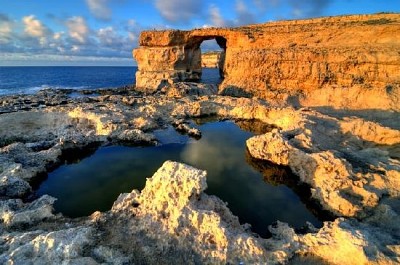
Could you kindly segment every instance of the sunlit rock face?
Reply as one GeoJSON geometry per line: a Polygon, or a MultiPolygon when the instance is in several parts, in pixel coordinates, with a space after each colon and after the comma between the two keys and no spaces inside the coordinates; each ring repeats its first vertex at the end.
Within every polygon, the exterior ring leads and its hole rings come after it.
{"type": "Polygon", "coordinates": [[[202,72],[201,55],[200,45],[204,40],[215,39],[222,49],[226,49],[226,40],[216,28],[215,32],[211,32],[199,30],[197,34],[190,36],[190,31],[147,31],[141,33],[140,41],[140,47],[134,50],[133,54],[138,64],[138,70],[136,74],[136,88],[147,91],[154,91],[169,84],[184,81],[193,81],[200,80],[202,72]]]}
{"type": "Polygon", "coordinates": [[[220,64],[221,63],[223,67],[223,63],[224,62],[220,62],[223,57],[223,53],[218,51],[212,51],[214,52],[210,52],[202,53],[201,58],[201,63],[202,67],[207,68],[218,68],[220,64]]]}
{"type": "Polygon", "coordinates": [[[374,122],[354,117],[346,117],[339,119],[316,113],[312,114],[303,112],[304,123],[299,123],[298,128],[290,130],[277,130],[250,138],[247,142],[247,147],[251,156],[260,159],[268,160],[281,165],[287,165],[301,180],[313,187],[312,196],[319,201],[324,208],[339,216],[366,218],[369,210],[377,206],[383,197],[391,197],[395,198],[399,196],[400,165],[398,159],[399,155],[400,131],[390,127],[386,127],[374,122]]]}
{"type": "Polygon", "coordinates": [[[341,108],[364,109],[399,109],[400,55],[397,51],[400,49],[400,31],[400,14],[376,14],[322,18],[297,21],[285,21],[227,29],[219,28],[196,29],[191,31],[170,30],[166,31],[146,31],[141,34],[138,48],[133,51],[139,69],[136,75],[136,87],[152,91],[162,86],[180,81],[195,80],[201,77],[201,57],[200,44],[205,40],[215,39],[219,45],[226,53],[221,71],[225,78],[220,87],[220,93],[255,96],[266,99],[274,99],[274,104],[284,104],[288,103],[306,106],[332,106],[341,108]]]}

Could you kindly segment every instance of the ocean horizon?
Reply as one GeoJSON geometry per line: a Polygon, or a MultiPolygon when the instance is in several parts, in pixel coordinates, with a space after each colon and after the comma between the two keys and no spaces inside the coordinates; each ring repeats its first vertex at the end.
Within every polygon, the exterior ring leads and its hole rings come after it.
{"type": "MultiPolygon", "coordinates": [[[[33,94],[42,89],[65,89],[84,90],[121,87],[136,84],[135,74],[137,70],[137,66],[0,66],[0,95],[29,94],[33,94]]],[[[201,82],[208,83],[218,83],[220,82],[218,69],[204,68],[201,82]]]]}

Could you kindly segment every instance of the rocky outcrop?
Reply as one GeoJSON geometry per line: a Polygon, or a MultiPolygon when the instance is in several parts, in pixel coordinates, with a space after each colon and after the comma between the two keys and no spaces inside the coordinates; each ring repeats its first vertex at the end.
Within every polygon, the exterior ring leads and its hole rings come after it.
{"type": "Polygon", "coordinates": [[[206,179],[206,172],[175,162],[168,161],[146,182],[146,186],[141,193],[134,192],[127,194],[122,194],[114,204],[112,211],[124,214],[135,215],[138,223],[131,223],[136,228],[130,227],[130,231],[138,229],[158,232],[150,235],[158,244],[161,249],[168,249],[173,245],[175,249],[186,249],[193,253],[193,261],[203,263],[237,263],[246,261],[246,263],[259,263],[267,260],[267,253],[263,246],[262,241],[250,236],[240,224],[238,218],[233,215],[222,201],[214,196],[208,196],[202,192],[207,188],[206,179]]]}
{"type": "Polygon", "coordinates": [[[177,83],[152,95],[144,95],[132,90],[96,91],[96,96],[67,97],[70,92],[48,91],[35,95],[21,95],[17,100],[12,97],[0,97],[0,209],[0,263],[26,264],[34,263],[87,264],[190,264],[209,263],[326,264],[396,264],[400,262],[400,220],[399,199],[400,117],[396,111],[348,111],[326,108],[315,110],[308,108],[276,107],[258,98],[241,98],[216,95],[215,86],[191,83],[177,83]],[[198,137],[202,133],[188,124],[189,119],[213,115],[219,119],[229,119],[245,121],[259,120],[259,134],[247,141],[248,153],[254,157],[289,166],[299,177],[299,181],[307,184],[316,203],[339,218],[324,223],[320,230],[308,225],[301,235],[287,224],[278,221],[274,224],[265,224],[273,236],[267,239],[261,238],[250,231],[248,225],[239,223],[226,204],[216,197],[206,194],[206,172],[175,162],[168,161],[150,178],[142,191],[134,190],[119,196],[111,210],[103,213],[95,212],[90,216],[72,219],[53,213],[54,198],[49,196],[33,197],[31,188],[38,175],[60,164],[63,151],[95,144],[157,144],[156,130],[172,126],[185,133],[198,137]],[[42,106],[31,105],[43,98],[43,93],[49,97],[42,106]],[[267,125],[274,129],[266,133],[264,129],[267,125]],[[23,111],[28,105],[32,109],[23,111]]]}
{"type": "Polygon", "coordinates": [[[0,262],[3,264],[74,264],[99,264],[91,257],[84,256],[86,249],[94,239],[92,234],[93,232],[90,228],[84,227],[80,227],[76,228],[73,228],[48,232],[38,230],[24,233],[16,233],[3,235],[0,237],[2,252],[0,255],[0,262]]]}
{"type": "Polygon", "coordinates": [[[307,106],[331,106],[339,108],[362,109],[387,109],[400,110],[400,56],[397,52],[400,48],[400,41],[397,37],[400,33],[400,14],[367,15],[333,17],[296,21],[282,21],[230,29],[218,28],[197,29],[190,31],[169,30],[165,31],[146,31],[141,33],[139,47],[133,51],[139,69],[136,74],[136,86],[147,91],[154,91],[163,86],[181,81],[199,79],[201,75],[201,60],[200,43],[205,40],[214,39],[225,52],[224,64],[221,68],[225,78],[220,87],[220,93],[226,94],[254,96],[271,100],[271,104],[293,104],[307,106]]]}
{"type": "Polygon", "coordinates": [[[45,220],[52,219],[56,219],[56,217],[53,213],[53,205],[56,199],[48,195],[44,195],[33,202],[24,204],[20,199],[12,199],[8,200],[0,201],[0,219],[6,227],[15,227],[25,225],[35,225],[45,220]]]}
{"type": "Polygon", "coordinates": [[[337,119],[317,113],[304,113],[304,123],[299,125],[297,129],[288,131],[284,130],[277,130],[251,138],[247,142],[248,150],[253,157],[270,161],[282,165],[288,165],[295,174],[299,176],[303,182],[308,183],[312,188],[313,197],[317,199],[324,208],[337,215],[362,218],[368,215],[368,210],[377,206],[381,198],[388,196],[397,197],[400,191],[400,166],[398,162],[400,143],[400,131],[386,127],[354,117],[346,117],[342,119],[337,119]],[[363,124],[362,129],[358,125],[363,124]]]}

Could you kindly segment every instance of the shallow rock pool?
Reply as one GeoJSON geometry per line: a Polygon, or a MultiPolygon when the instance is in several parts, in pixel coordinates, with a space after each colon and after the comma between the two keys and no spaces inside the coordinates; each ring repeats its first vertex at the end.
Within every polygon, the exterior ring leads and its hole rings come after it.
{"type": "MultiPolygon", "coordinates": [[[[235,122],[228,121],[222,122],[210,122],[197,126],[202,132],[202,139],[196,140],[179,134],[172,129],[155,132],[162,144],[158,146],[143,147],[112,146],[99,148],[83,155],[81,159],[66,160],[64,164],[49,174],[36,191],[37,195],[48,194],[59,199],[55,204],[56,211],[71,217],[76,217],[88,215],[97,210],[104,211],[109,210],[120,193],[129,192],[133,189],[143,189],[146,180],[167,160],[182,162],[207,171],[208,194],[216,195],[227,203],[232,212],[239,217],[240,223],[248,223],[252,225],[252,230],[262,236],[268,236],[267,226],[278,220],[283,221],[296,228],[301,228],[307,221],[320,228],[322,222],[309,210],[308,195],[304,194],[297,184],[297,178],[284,168],[255,161],[247,155],[245,141],[255,133],[241,129],[235,122]]],[[[241,124],[242,128],[252,128],[251,124],[241,124]]]]}

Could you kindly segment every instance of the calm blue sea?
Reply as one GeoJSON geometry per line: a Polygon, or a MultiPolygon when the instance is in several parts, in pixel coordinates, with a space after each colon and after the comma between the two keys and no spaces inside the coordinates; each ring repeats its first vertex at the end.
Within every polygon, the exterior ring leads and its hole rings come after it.
{"type": "MultiPolygon", "coordinates": [[[[43,89],[49,88],[58,89],[87,89],[110,88],[119,87],[127,85],[131,85],[135,83],[135,73],[138,67],[60,67],[49,67],[0,67],[0,95],[23,94],[31,94],[43,89]]],[[[202,82],[209,83],[219,83],[218,69],[203,69],[203,75],[202,82]]]]}

